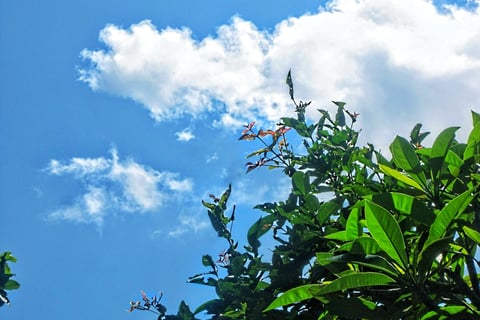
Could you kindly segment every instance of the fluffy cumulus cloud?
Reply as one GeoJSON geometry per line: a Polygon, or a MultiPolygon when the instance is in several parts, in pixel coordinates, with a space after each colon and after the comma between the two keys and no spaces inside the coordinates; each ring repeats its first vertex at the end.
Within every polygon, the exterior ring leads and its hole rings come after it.
{"type": "MultiPolygon", "coordinates": [[[[360,125],[370,140],[391,139],[395,133],[407,134],[416,122],[423,122],[428,130],[435,131],[449,125],[470,127],[469,109],[480,109],[480,10],[477,5],[462,7],[451,5],[435,5],[433,1],[420,0],[386,1],[368,0],[333,0],[316,12],[286,19],[278,23],[271,32],[260,30],[251,22],[235,16],[229,23],[219,27],[216,34],[196,41],[188,28],[178,29],[169,28],[158,30],[148,19],[125,29],[111,24],[101,31],[100,40],[105,43],[107,50],[82,50],[82,57],[91,64],[80,70],[80,79],[94,89],[133,99],[143,105],[157,121],[185,116],[197,117],[207,112],[216,112],[218,125],[237,126],[253,119],[262,119],[273,122],[292,112],[284,80],[288,70],[292,68],[297,98],[314,101],[315,106],[309,110],[309,118],[317,117],[316,107],[326,108],[331,100],[345,100],[351,110],[361,113],[360,125]]],[[[179,139],[188,139],[179,135],[179,139]]]]}
{"type": "Polygon", "coordinates": [[[75,199],[67,206],[50,213],[49,218],[55,220],[66,220],[85,223],[94,223],[101,226],[106,216],[115,212],[142,212],[155,211],[164,205],[169,197],[191,191],[193,184],[192,179],[180,178],[178,174],[169,172],[161,172],[140,164],[131,159],[120,160],[117,150],[113,149],[110,158],[73,158],[65,162],[52,159],[45,170],[49,173],[55,175],[71,175],[82,183],[84,187],[83,193],[75,199]]]}

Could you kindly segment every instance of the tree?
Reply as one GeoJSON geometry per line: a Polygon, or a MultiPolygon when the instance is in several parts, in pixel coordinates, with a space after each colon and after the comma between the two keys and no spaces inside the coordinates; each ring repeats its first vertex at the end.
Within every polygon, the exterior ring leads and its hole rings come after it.
{"type": "Polygon", "coordinates": [[[10,303],[9,299],[8,299],[6,290],[11,290],[18,289],[20,286],[18,282],[10,278],[16,275],[12,273],[8,264],[8,262],[16,262],[16,258],[9,252],[4,252],[0,254],[0,307],[5,304],[9,305],[10,303]]]}
{"type": "MultiPolygon", "coordinates": [[[[218,298],[204,303],[193,312],[182,302],[177,316],[166,316],[164,307],[155,299],[160,319],[194,319],[196,314],[204,312],[214,319],[478,319],[480,312],[479,262],[475,256],[480,242],[480,115],[472,111],[473,128],[466,142],[460,143],[454,138],[458,127],[447,128],[438,135],[430,147],[421,146],[429,132],[421,132],[421,124],[415,125],[408,139],[397,136],[389,147],[393,158],[389,160],[371,145],[357,147],[358,131],[353,128],[359,114],[347,110],[343,102],[333,101],[337,108],[335,117],[321,109],[319,122],[306,122],[305,111],[311,102],[295,101],[293,83],[290,72],[287,77],[290,97],[295,107],[296,118],[283,118],[275,130],[255,130],[255,122],[246,125],[239,139],[259,142],[262,146],[247,157],[257,159],[247,163],[247,172],[263,167],[281,168],[292,182],[291,194],[285,201],[260,204],[255,206],[265,214],[249,228],[247,236],[248,245],[241,248],[230,232],[235,219],[235,206],[229,209],[228,200],[232,190],[231,186],[219,197],[212,196],[212,202],[203,201],[212,225],[218,236],[226,240],[228,248],[217,260],[206,254],[201,259],[207,271],[191,277],[190,282],[213,287],[218,298]],[[277,242],[268,261],[261,253],[259,238],[270,233],[277,242]],[[295,153],[285,135],[291,129],[303,140],[304,153],[295,153]]],[[[151,300],[144,296],[144,305],[132,303],[132,310],[152,307],[151,300]]]]}

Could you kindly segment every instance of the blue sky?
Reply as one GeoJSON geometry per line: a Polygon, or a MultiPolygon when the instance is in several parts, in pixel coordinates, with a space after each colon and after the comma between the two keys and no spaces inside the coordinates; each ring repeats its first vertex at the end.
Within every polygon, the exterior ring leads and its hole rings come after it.
{"type": "Polygon", "coordinates": [[[251,209],[258,202],[282,200],[290,187],[280,172],[260,171],[245,174],[245,155],[256,146],[237,140],[244,123],[255,120],[265,128],[292,112],[284,80],[291,67],[298,97],[314,102],[308,116],[314,120],[316,108],[331,108],[329,100],[344,100],[360,117],[363,139],[385,149],[396,134],[407,135],[415,123],[424,122],[424,128],[435,133],[448,126],[461,125],[460,138],[470,130],[470,109],[480,110],[480,12],[475,1],[379,1],[375,0],[297,1],[53,1],[0,0],[0,227],[0,251],[9,250],[19,259],[13,267],[22,289],[11,292],[12,307],[0,309],[1,319],[153,319],[152,314],[128,314],[128,301],[140,298],[140,289],[152,294],[164,291],[164,303],[173,314],[182,298],[194,308],[214,294],[210,289],[186,283],[188,277],[202,271],[201,254],[217,255],[227,246],[210,229],[206,213],[199,202],[211,193],[219,194],[232,182],[233,188],[232,202],[238,205],[234,234],[242,241],[245,230],[261,214],[251,209]]]}

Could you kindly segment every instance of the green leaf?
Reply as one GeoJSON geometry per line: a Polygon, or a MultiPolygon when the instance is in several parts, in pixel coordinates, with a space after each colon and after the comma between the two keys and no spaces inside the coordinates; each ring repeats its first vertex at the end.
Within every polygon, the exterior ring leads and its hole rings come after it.
{"type": "Polygon", "coordinates": [[[310,291],[315,297],[324,295],[329,293],[351,289],[355,288],[387,285],[391,283],[395,282],[395,280],[388,276],[381,273],[373,272],[360,272],[356,273],[351,273],[344,275],[339,278],[334,280],[329,283],[320,285],[309,285],[308,291],[310,291]]]}
{"type": "Polygon", "coordinates": [[[418,263],[417,274],[419,278],[419,282],[422,283],[427,276],[429,271],[432,270],[432,264],[434,260],[438,257],[438,255],[445,251],[448,247],[451,241],[451,238],[444,238],[431,242],[428,246],[424,246],[423,250],[420,252],[419,257],[418,263]]]}
{"type": "Polygon", "coordinates": [[[291,74],[291,70],[290,69],[287,75],[286,82],[287,86],[288,84],[289,90],[289,94],[291,99],[294,100],[294,91],[292,78],[291,74]]]}
{"type": "Polygon", "coordinates": [[[226,205],[231,193],[231,185],[230,183],[228,187],[222,195],[218,203],[218,205],[221,209],[226,210],[226,205]]]}
{"type": "Polygon", "coordinates": [[[346,240],[353,240],[357,238],[361,235],[362,231],[362,226],[361,226],[359,221],[360,217],[360,212],[359,208],[353,208],[351,211],[346,224],[346,240]]]}
{"type": "Polygon", "coordinates": [[[225,306],[225,303],[220,299],[213,299],[204,303],[198,307],[197,308],[194,312],[194,314],[197,314],[203,311],[207,311],[207,313],[212,314],[217,314],[222,312],[225,306]]]}
{"type": "Polygon", "coordinates": [[[178,312],[177,315],[181,320],[193,320],[195,319],[194,315],[191,311],[187,304],[182,300],[179,306],[178,312]]]}
{"type": "Polygon", "coordinates": [[[21,286],[20,285],[17,281],[10,279],[5,283],[5,284],[3,289],[8,290],[12,290],[17,289],[21,286]]]}
{"type": "Polygon", "coordinates": [[[0,259],[3,259],[7,261],[15,262],[18,260],[10,253],[12,252],[7,251],[5,252],[4,252],[0,255],[0,259]]]}
{"type": "Polygon", "coordinates": [[[467,142],[467,146],[464,152],[463,159],[466,160],[479,155],[480,151],[480,122],[477,122],[470,133],[467,142]]]}
{"type": "Polygon", "coordinates": [[[420,167],[420,163],[418,158],[415,152],[415,150],[412,146],[405,138],[398,136],[396,137],[390,146],[390,148],[395,164],[400,168],[406,171],[413,172],[417,171],[420,167]]]}
{"type": "Polygon", "coordinates": [[[476,113],[475,111],[471,110],[472,118],[473,122],[473,126],[476,126],[478,122],[479,124],[480,122],[480,114],[476,113]]]}
{"type": "Polygon", "coordinates": [[[421,201],[412,196],[402,193],[390,192],[392,193],[385,193],[373,195],[371,198],[372,201],[381,206],[387,209],[392,210],[396,210],[402,213],[409,215],[417,221],[429,226],[432,224],[436,216],[430,208],[429,208],[421,201]]]}
{"type": "Polygon", "coordinates": [[[304,174],[306,173],[299,171],[297,171],[293,174],[292,179],[292,184],[294,191],[295,191],[304,196],[305,196],[310,192],[310,188],[311,188],[308,174],[304,174]]]}
{"type": "Polygon", "coordinates": [[[337,107],[344,108],[344,107],[346,104],[345,102],[337,101],[332,101],[337,107]]]}
{"type": "Polygon", "coordinates": [[[335,120],[335,124],[339,126],[345,126],[345,120],[344,107],[342,107],[346,104],[342,102],[337,102],[333,101],[338,107],[335,120]]]}
{"type": "Polygon", "coordinates": [[[246,156],[247,159],[253,156],[254,156],[266,153],[270,151],[272,149],[268,148],[262,148],[264,149],[260,149],[255,151],[251,153],[246,156]]]}
{"type": "Polygon", "coordinates": [[[339,299],[334,300],[325,305],[325,308],[331,313],[343,318],[348,319],[361,319],[378,320],[382,320],[390,318],[390,316],[385,310],[380,307],[377,307],[375,303],[371,301],[365,299],[354,297],[345,298],[339,299]]]}
{"type": "Polygon", "coordinates": [[[477,231],[469,227],[465,226],[463,226],[463,230],[467,236],[479,245],[480,245],[480,232],[477,231]]]}
{"type": "Polygon", "coordinates": [[[326,202],[321,205],[318,211],[318,215],[316,216],[317,222],[321,225],[323,225],[326,221],[328,219],[333,215],[337,214],[339,212],[337,211],[341,209],[341,204],[337,199],[333,199],[326,202]]]}
{"type": "Polygon", "coordinates": [[[473,198],[472,190],[467,190],[467,191],[459,195],[450,201],[438,214],[435,220],[431,226],[429,231],[429,235],[424,245],[424,249],[431,243],[443,237],[447,231],[449,227],[455,218],[461,215],[473,198]]]}
{"type": "Polygon", "coordinates": [[[393,216],[386,210],[382,207],[366,199],[365,204],[365,217],[367,226],[372,236],[377,242],[381,249],[403,268],[405,270],[408,263],[404,239],[399,225],[393,216]]]}
{"type": "Polygon", "coordinates": [[[261,244],[259,238],[270,230],[273,222],[277,219],[275,215],[269,215],[259,219],[249,228],[247,236],[248,242],[252,248],[254,253],[258,255],[258,249],[261,244]]]}
{"type": "Polygon", "coordinates": [[[311,291],[312,288],[316,288],[320,286],[319,284],[309,284],[301,286],[289,290],[285,292],[279,297],[272,301],[272,302],[264,311],[264,312],[272,310],[276,308],[292,304],[309,299],[313,298],[313,295],[311,291]]]}
{"type": "Polygon", "coordinates": [[[396,170],[384,165],[380,164],[379,163],[380,170],[384,173],[406,184],[419,190],[423,191],[423,188],[416,181],[396,170]]]}
{"type": "MultiPolygon", "coordinates": [[[[421,319],[420,320],[436,319],[441,320],[446,320],[450,318],[450,317],[445,315],[445,313],[451,316],[459,313],[465,310],[467,308],[464,306],[458,306],[452,305],[450,306],[446,306],[439,308],[439,310],[430,311],[423,315],[421,319]]],[[[458,319],[460,318],[456,318],[454,319],[458,319]]]]}
{"type": "Polygon", "coordinates": [[[455,138],[455,133],[460,127],[451,127],[442,131],[435,140],[432,146],[430,158],[430,166],[432,173],[433,179],[438,179],[444,162],[445,161],[445,157],[451,145],[455,138]]]}
{"type": "Polygon", "coordinates": [[[202,264],[207,267],[209,266],[213,268],[214,270],[216,267],[216,266],[214,262],[212,257],[209,255],[203,255],[202,258],[202,264]]]}
{"type": "Polygon", "coordinates": [[[347,251],[353,254],[368,255],[375,254],[382,250],[381,249],[376,241],[372,238],[368,236],[361,236],[339,247],[338,251],[347,251]]]}
{"type": "Polygon", "coordinates": [[[304,122],[302,122],[294,118],[281,118],[282,123],[286,126],[289,127],[293,128],[299,135],[303,137],[307,137],[307,138],[311,136],[311,133],[304,122]]]}
{"type": "Polygon", "coordinates": [[[325,238],[327,239],[343,241],[353,240],[347,238],[347,234],[346,230],[342,230],[337,232],[336,232],[326,235],[325,238]]]}
{"type": "Polygon", "coordinates": [[[420,133],[420,128],[421,130],[422,125],[421,123],[417,123],[412,130],[410,134],[410,137],[412,141],[417,141],[418,137],[420,133]]]}

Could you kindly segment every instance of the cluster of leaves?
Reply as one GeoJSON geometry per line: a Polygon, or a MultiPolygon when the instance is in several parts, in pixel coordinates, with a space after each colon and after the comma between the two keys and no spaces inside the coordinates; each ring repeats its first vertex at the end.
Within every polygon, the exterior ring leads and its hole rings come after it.
{"type": "Polygon", "coordinates": [[[392,158],[388,160],[370,144],[363,147],[356,146],[359,132],[353,128],[359,114],[346,110],[344,102],[334,102],[338,110],[333,118],[326,110],[318,110],[321,118],[315,123],[306,122],[305,110],[311,103],[295,102],[292,78],[289,71],[287,79],[290,95],[296,109],[296,118],[282,118],[277,130],[255,131],[253,122],[247,125],[240,139],[260,142],[263,146],[248,157],[259,157],[257,162],[247,162],[247,172],[261,167],[282,168],[292,183],[291,193],[285,201],[256,205],[265,214],[247,230],[248,245],[241,248],[232,237],[231,228],[235,218],[235,206],[230,211],[227,205],[231,190],[230,185],[220,198],[212,197],[214,202],[203,202],[215,232],[227,241],[228,249],[216,260],[205,254],[201,260],[208,271],[189,278],[191,282],[213,287],[218,297],[201,305],[192,314],[205,312],[213,319],[476,319],[480,316],[479,262],[475,257],[480,241],[480,115],[472,111],[473,128],[465,144],[454,139],[458,127],[447,128],[436,137],[431,147],[421,146],[428,133],[422,132],[420,123],[414,127],[408,140],[398,135],[390,146],[392,158]],[[267,262],[260,251],[260,238],[269,232],[277,243],[267,262]],[[285,135],[289,127],[303,140],[304,152],[297,153],[290,147],[285,135]]]}
{"type": "Polygon", "coordinates": [[[11,290],[18,289],[20,286],[18,282],[10,278],[16,275],[12,273],[8,263],[9,262],[13,263],[16,262],[16,258],[9,252],[4,252],[0,254],[0,307],[4,305],[4,304],[9,305],[11,301],[8,299],[6,290],[11,290]]]}

